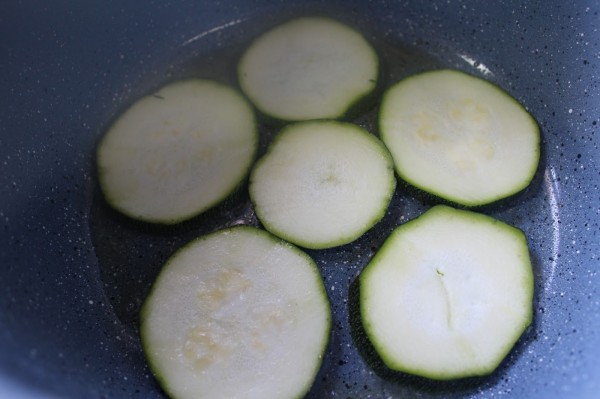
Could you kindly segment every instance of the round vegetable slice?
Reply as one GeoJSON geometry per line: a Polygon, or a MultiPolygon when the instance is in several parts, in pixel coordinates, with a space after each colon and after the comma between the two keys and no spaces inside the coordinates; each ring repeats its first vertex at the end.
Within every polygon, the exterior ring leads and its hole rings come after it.
{"type": "Polygon", "coordinates": [[[393,86],[385,93],[380,112],[380,123],[381,137],[393,156],[398,174],[405,181],[425,191],[455,203],[467,206],[483,205],[513,195],[528,186],[536,172],[540,155],[540,138],[539,129],[533,118],[516,100],[496,86],[482,79],[455,70],[439,70],[422,73],[403,80],[393,86]]]}
{"type": "Polygon", "coordinates": [[[526,239],[521,230],[485,215],[439,205],[397,228],[359,276],[361,317],[366,332],[376,350],[389,368],[434,379],[443,380],[488,374],[494,371],[532,321],[533,275],[526,239]]]}
{"type": "Polygon", "coordinates": [[[197,239],[175,253],[166,263],[143,306],[141,316],[141,334],[144,350],[150,365],[165,391],[173,398],[300,398],[309,390],[320,366],[330,331],[331,313],[327,296],[319,271],[310,257],[296,248],[256,228],[239,226],[219,231],[197,239]]]}
{"type": "Polygon", "coordinates": [[[387,150],[377,138],[356,125],[333,121],[315,121],[293,124],[283,129],[271,145],[266,155],[259,160],[251,173],[249,190],[258,218],[269,231],[289,241],[307,248],[320,249],[345,244],[355,240],[374,225],[384,216],[396,186],[392,159],[387,150]]]}
{"type": "Polygon", "coordinates": [[[240,183],[247,174],[254,159],[258,143],[258,135],[254,115],[250,106],[238,92],[224,85],[209,80],[191,79],[169,84],[156,92],[137,101],[114,122],[100,142],[97,152],[97,164],[99,180],[103,192],[110,205],[130,217],[149,222],[172,224],[192,217],[215,205],[229,195],[240,183]]]}
{"type": "Polygon", "coordinates": [[[254,41],[242,56],[238,68],[238,74],[241,88],[261,111],[278,119],[298,121],[302,120],[336,118],[342,116],[349,107],[368,94],[375,88],[378,75],[378,58],[376,52],[361,34],[348,26],[328,18],[320,17],[304,17],[289,21],[265,33],[254,41]]]}

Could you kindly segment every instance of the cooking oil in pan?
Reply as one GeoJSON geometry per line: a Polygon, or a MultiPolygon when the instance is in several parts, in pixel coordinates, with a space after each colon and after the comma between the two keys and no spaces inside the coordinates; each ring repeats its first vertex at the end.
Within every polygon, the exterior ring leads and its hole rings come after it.
{"type": "MultiPolygon", "coordinates": [[[[237,224],[249,224],[258,226],[244,183],[235,193],[222,204],[189,221],[177,226],[157,226],[131,220],[111,209],[103,199],[98,185],[95,189],[91,211],[90,225],[95,250],[98,258],[105,290],[117,316],[124,325],[135,331],[139,320],[139,309],[162,265],[176,249],[197,236],[221,228],[237,224]]],[[[201,46],[214,38],[209,36],[195,35],[183,42],[180,51],[185,54],[179,62],[170,64],[164,81],[156,83],[155,88],[177,79],[192,77],[213,79],[237,87],[236,62],[252,38],[277,22],[273,21],[245,21],[228,25],[216,34],[227,36],[228,42],[219,40],[208,53],[201,46]]],[[[444,65],[432,56],[384,38],[370,32],[367,36],[379,53],[382,72],[379,90],[404,76],[423,70],[439,68],[444,65]]],[[[377,103],[373,102],[355,112],[352,121],[376,134],[377,103]]],[[[259,115],[260,144],[259,155],[263,153],[270,140],[282,126],[263,120],[259,115]]],[[[397,196],[403,212],[407,212],[408,200],[397,196]]],[[[331,251],[310,254],[316,257],[332,257],[331,251]]],[[[378,246],[374,241],[368,248],[378,246]]],[[[379,236],[384,237],[386,233],[382,231],[379,236]]],[[[361,261],[366,260],[367,256],[362,256],[361,261]]],[[[370,248],[366,255],[373,253],[370,248]]]]}
{"type": "MultiPolygon", "coordinates": [[[[247,193],[247,184],[245,181],[232,195],[221,204],[193,219],[175,226],[158,226],[131,220],[110,208],[105,201],[96,183],[91,207],[90,228],[106,295],[125,333],[137,340],[140,308],[163,264],[176,249],[200,235],[237,224],[259,226],[247,193]]],[[[320,374],[309,396],[320,397],[318,392],[333,392],[340,389],[339,380],[355,380],[358,373],[366,386],[380,384],[378,377],[373,375],[362,354],[354,348],[364,338],[357,330],[359,322],[353,305],[356,301],[356,277],[392,230],[400,224],[417,216],[431,205],[400,184],[385,216],[376,226],[354,242],[340,247],[317,251],[307,251],[320,268],[331,301],[333,313],[333,336],[320,374]]],[[[165,66],[164,80],[146,86],[156,88],[176,79],[194,77],[213,79],[237,87],[236,72],[237,60],[253,38],[270,27],[291,17],[290,13],[276,17],[271,16],[258,20],[239,20],[200,34],[192,33],[182,41],[179,58],[165,66]]],[[[443,48],[421,43],[404,44],[388,32],[379,32],[373,26],[360,23],[360,16],[346,13],[327,13],[339,16],[342,21],[357,27],[373,45],[380,57],[381,73],[378,93],[404,77],[421,71],[459,66],[474,74],[484,76],[491,71],[470,57],[443,48]]],[[[552,214],[548,200],[535,194],[543,183],[540,177],[533,183],[526,207],[498,207],[489,212],[510,223],[523,226],[528,215],[552,214]]],[[[377,117],[379,103],[377,99],[356,110],[350,120],[377,135],[377,117]]],[[[259,116],[260,145],[259,156],[264,152],[272,137],[282,127],[259,116]]],[[[541,237],[552,235],[551,227],[537,232],[541,237]]],[[[356,387],[342,384],[345,393],[353,393],[356,387]]]]}

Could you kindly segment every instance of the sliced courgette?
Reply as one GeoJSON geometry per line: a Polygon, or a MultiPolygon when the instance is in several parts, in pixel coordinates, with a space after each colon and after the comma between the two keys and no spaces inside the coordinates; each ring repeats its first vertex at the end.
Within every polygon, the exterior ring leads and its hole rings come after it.
{"type": "Polygon", "coordinates": [[[358,126],[348,123],[332,121],[314,121],[298,123],[285,127],[275,139],[265,155],[257,162],[250,176],[249,192],[258,218],[269,231],[291,242],[307,248],[320,249],[345,244],[355,240],[379,221],[385,213],[396,185],[391,155],[377,138],[358,126]]]}
{"type": "Polygon", "coordinates": [[[239,81],[242,89],[256,106],[263,112],[277,119],[298,121],[303,120],[334,118],[340,117],[357,101],[371,92],[375,88],[378,76],[378,56],[366,39],[357,31],[337,21],[322,17],[304,17],[289,21],[263,34],[252,43],[241,58],[238,68],[239,81]]]}
{"type": "Polygon", "coordinates": [[[405,181],[425,191],[455,203],[468,206],[484,205],[515,194],[529,185],[536,171],[540,155],[540,136],[537,124],[527,111],[513,98],[498,87],[482,79],[455,70],[439,70],[422,73],[405,79],[388,89],[384,96],[380,112],[380,123],[381,137],[393,156],[398,174],[405,181]]]}
{"type": "Polygon", "coordinates": [[[165,391],[173,398],[183,399],[192,398],[300,398],[309,390],[320,366],[330,331],[331,315],[328,299],[319,271],[310,257],[296,248],[275,238],[265,231],[249,227],[233,227],[199,238],[178,251],[166,263],[143,306],[141,316],[141,334],[144,350],[150,365],[165,391]]]}
{"type": "Polygon", "coordinates": [[[116,209],[133,218],[149,222],[168,224],[176,223],[196,215],[215,205],[231,193],[240,183],[247,174],[254,159],[258,143],[258,135],[254,115],[250,106],[238,92],[224,85],[209,80],[191,79],[169,84],[156,92],[137,101],[114,122],[100,142],[97,152],[97,164],[99,181],[107,202],[116,209]]]}
{"type": "Polygon", "coordinates": [[[439,205],[396,229],[359,276],[361,315],[365,331],[382,359],[389,368],[434,379],[444,380],[465,377],[487,375],[494,371],[532,321],[533,276],[526,238],[521,230],[485,215],[439,205]]]}

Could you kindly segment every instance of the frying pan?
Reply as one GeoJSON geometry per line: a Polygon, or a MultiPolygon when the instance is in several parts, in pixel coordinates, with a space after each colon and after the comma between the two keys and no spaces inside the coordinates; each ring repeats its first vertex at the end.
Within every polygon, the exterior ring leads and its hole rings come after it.
{"type": "MultiPolygon", "coordinates": [[[[232,82],[233,63],[244,45],[262,30],[296,14],[329,14],[360,28],[379,50],[384,61],[384,85],[417,71],[445,66],[464,70],[500,85],[528,108],[540,125],[543,137],[542,162],[530,189],[507,202],[480,210],[522,228],[528,236],[536,276],[534,322],[493,376],[438,384],[385,369],[366,340],[356,313],[356,277],[392,228],[424,212],[431,204],[401,185],[386,216],[375,228],[352,244],[325,251],[310,251],[321,270],[334,311],[333,330],[323,365],[308,398],[600,398],[600,253],[599,249],[600,175],[599,123],[600,113],[600,3],[551,1],[332,1],[125,1],[9,0],[0,4],[0,398],[159,398],[164,397],[143,359],[137,328],[139,307],[162,263],[178,247],[199,234],[234,224],[258,224],[243,187],[222,205],[192,221],[168,229],[130,221],[108,208],[98,190],[94,168],[94,146],[112,120],[138,97],[175,78],[201,75],[232,82]]],[[[376,105],[355,121],[376,133],[376,105]]],[[[277,128],[264,123],[261,128],[263,147],[277,128]]]]}

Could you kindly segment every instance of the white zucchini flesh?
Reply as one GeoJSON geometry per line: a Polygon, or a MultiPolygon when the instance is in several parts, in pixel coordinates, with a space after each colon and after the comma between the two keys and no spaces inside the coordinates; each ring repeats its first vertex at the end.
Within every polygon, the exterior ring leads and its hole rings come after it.
{"type": "Polygon", "coordinates": [[[240,94],[230,87],[208,80],[190,79],[172,83],[137,101],[114,122],[102,139],[97,150],[97,162],[99,181],[107,201],[116,209],[133,218],[149,222],[172,224],[192,217],[215,205],[226,197],[238,186],[249,171],[258,145],[258,136],[255,119],[251,106],[240,94]]]}
{"type": "Polygon", "coordinates": [[[393,156],[398,174],[405,181],[425,191],[458,204],[469,206],[483,205],[513,195],[528,186],[536,172],[540,155],[540,135],[538,126],[529,113],[512,97],[498,87],[482,79],[454,70],[438,70],[422,73],[405,79],[390,88],[384,95],[380,112],[380,123],[381,137],[393,156]]]}
{"type": "Polygon", "coordinates": [[[360,307],[363,324],[366,332],[383,361],[392,369],[440,380],[486,375],[496,369],[532,321],[533,291],[533,274],[526,239],[521,230],[485,215],[439,205],[396,229],[360,275],[360,307]]]}
{"type": "Polygon", "coordinates": [[[388,151],[377,138],[358,126],[348,123],[333,121],[313,121],[289,125],[279,133],[264,156],[257,162],[250,176],[249,191],[257,216],[267,230],[293,243],[307,248],[320,249],[345,244],[355,240],[374,225],[384,216],[396,186],[392,160],[388,151]]]}
{"type": "Polygon", "coordinates": [[[238,68],[239,81],[243,91],[261,111],[278,119],[289,120],[333,119],[343,115],[349,107],[368,94],[375,88],[378,75],[378,56],[366,39],[354,29],[332,19],[321,17],[305,17],[292,20],[274,28],[260,36],[253,42],[242,56],[238,68]]]}
{"type": "Polygon", "coordinates": [[[263,230],[238,225],[197,239],[181,249],[167,261],[142,308],[141,333],[144,350],[150,365],[165,391],[173,398],[256,398],[300,398],[309,390],[318,371],[330,332],[331,314],[328,298],[318,269],[310,257],[295,247],[276,238],[263,230]]]}

